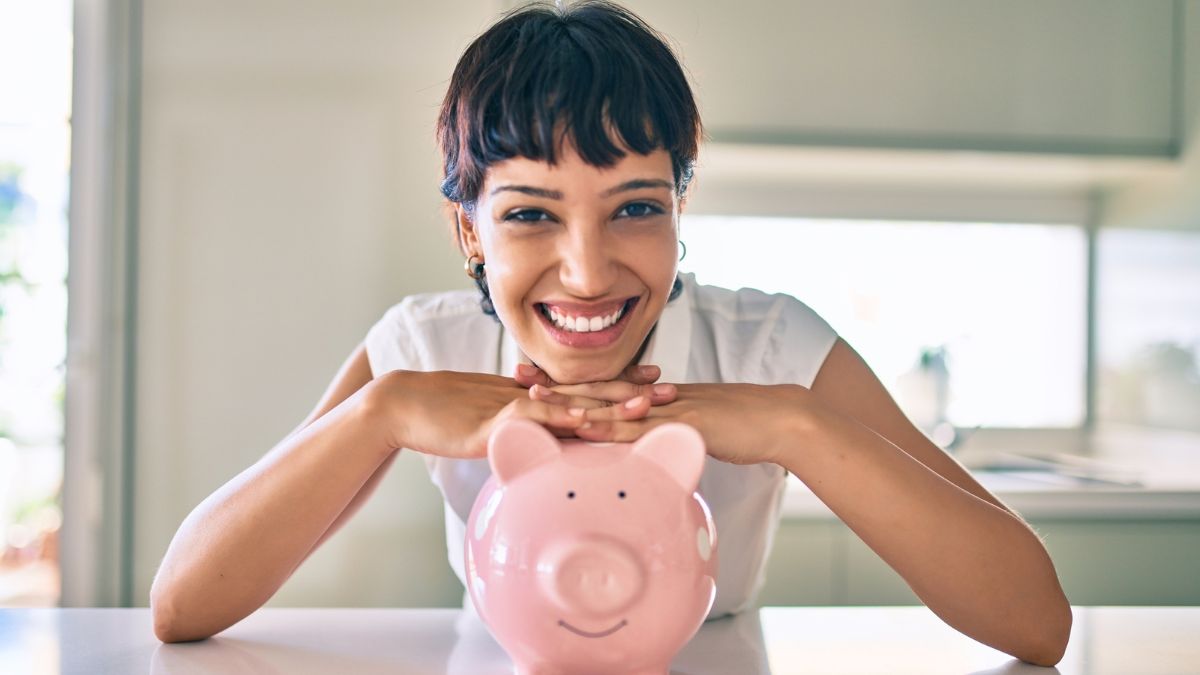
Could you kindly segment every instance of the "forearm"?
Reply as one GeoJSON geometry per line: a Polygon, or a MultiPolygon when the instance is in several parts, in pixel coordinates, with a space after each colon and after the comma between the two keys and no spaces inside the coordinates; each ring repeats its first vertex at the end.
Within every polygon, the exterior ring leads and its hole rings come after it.
{"type": "Polygon", "coordinates": [[[308,426],[284,440],[257,462],[209,496],[186,518],[170,545],[150,592],[157,636],[168,641],[199,639],[221,631],[251,613],[270,598],[314,547],[393,450],[380,442],[370,422],[369,387],[364,387],[308,426]]]}
{"type": "Polygon", "coordinates": [[[797,416],[791,442],[779,451],[780,464],[799,478],[874,551],[906,580],[925,604],[950,625],[977,640],[1027,661],[1048,665],[1060,660],[1071,625],[1070,609],[1049,557],[1038,537],[1018,518],[954,485],[869,428],[851,418],[816,406],[797,416]]]}

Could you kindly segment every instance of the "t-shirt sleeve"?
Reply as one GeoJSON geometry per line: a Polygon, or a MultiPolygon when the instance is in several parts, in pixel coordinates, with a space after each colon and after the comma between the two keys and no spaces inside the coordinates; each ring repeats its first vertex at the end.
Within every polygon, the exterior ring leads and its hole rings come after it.
{"type": "Polygon", "coordinates": [[[419,359],[415,341],[420,338],[411,328],[411,323],[408,319],[408,303],[402,301],[388,308],[382,316],[369,329],[364,339],[367,356],[373,378],[396,369],[414,370],[424,370],[419,359]]]}
{"type": "Polygon", "coordinates": [[[806,304],[790,295],[781,294],[778,318],[767,347],[763,365],[765,377],[778,383],[790,383],[810,387],[837,339],[838,335],[829,322],[806,304]]]}

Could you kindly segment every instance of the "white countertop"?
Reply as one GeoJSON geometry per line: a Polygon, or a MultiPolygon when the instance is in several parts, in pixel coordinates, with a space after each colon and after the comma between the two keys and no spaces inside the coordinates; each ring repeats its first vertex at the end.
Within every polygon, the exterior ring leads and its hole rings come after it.
{"type": "MultiPolygon", "coordinates": [[[[1041,452],[1041,459],[1024,459],[1020,454],[967,441],[967,451],[954,454],[981,484],[1026,519],[1193,520],[1200,518],[1200,435],[1187,431],[1157,430],[1110,425],[1086,438],[1078,452],[1041,452]],[[999,464],[1009,465],[1009,470],[982,470],[975,467],[994,467],[999,464]]],[[[794,520],[831,520],[837,518],[799,479],[789,475],[781,517],[794,520]]]]}
{"type": "MultiPolygon", "coordinates": [[[[162,644],[152,634],[149,609],[0,609],[0,673],[42,674],[192,673],[253,674],[355,673],[488,675],[511,672],[511,662],[478,619],[457,609],[262,609],[214,638],[194,643],[162,644]]],[[[1171,674],[1200,672],[1200,607],[1075,607],[1072,638],[1058,669],[1032,667],[956,632],[925,607],[770,607],[708,622],[672,663],[672,675],[791,673],[959,673],[1009,675],[1024,673],[1171,674]]]]}

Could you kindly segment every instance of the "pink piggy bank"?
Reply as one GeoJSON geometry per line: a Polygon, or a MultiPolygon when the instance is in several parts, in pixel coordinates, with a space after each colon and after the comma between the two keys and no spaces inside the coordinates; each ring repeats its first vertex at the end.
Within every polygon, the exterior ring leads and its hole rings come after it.
{"type": "Polygon", "coordinates": [[[663,423],[632,443],[599,443],[573,439],[559,440],[539,423],[515,417],[497,424],[488,441],[488,459],[493,473],[481,488],[468,520],[464,551],[468,590],[479,615],[514,662],[519,675],[551,673],[667,673],[672,660],[703,623],[715,599],[717,566],[716,535],[709,508],[696,491],[707,454],[700,432],[683,423],[663,423]]]}

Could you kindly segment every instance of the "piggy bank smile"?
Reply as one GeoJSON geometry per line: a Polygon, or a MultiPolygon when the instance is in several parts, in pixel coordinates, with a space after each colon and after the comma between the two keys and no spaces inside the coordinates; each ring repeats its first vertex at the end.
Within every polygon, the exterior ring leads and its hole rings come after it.
{"type": "Polygon", "coordinates": [[[560,619],[557,624],[571,632],[583,637],[592,638],[600,638],[605,637],[614,633],[618,630],[627,625],[627,621],[623,619],[618,623],[609,629],[599,632],[588,632],[575,627],[564,620],[560,619]]]}

